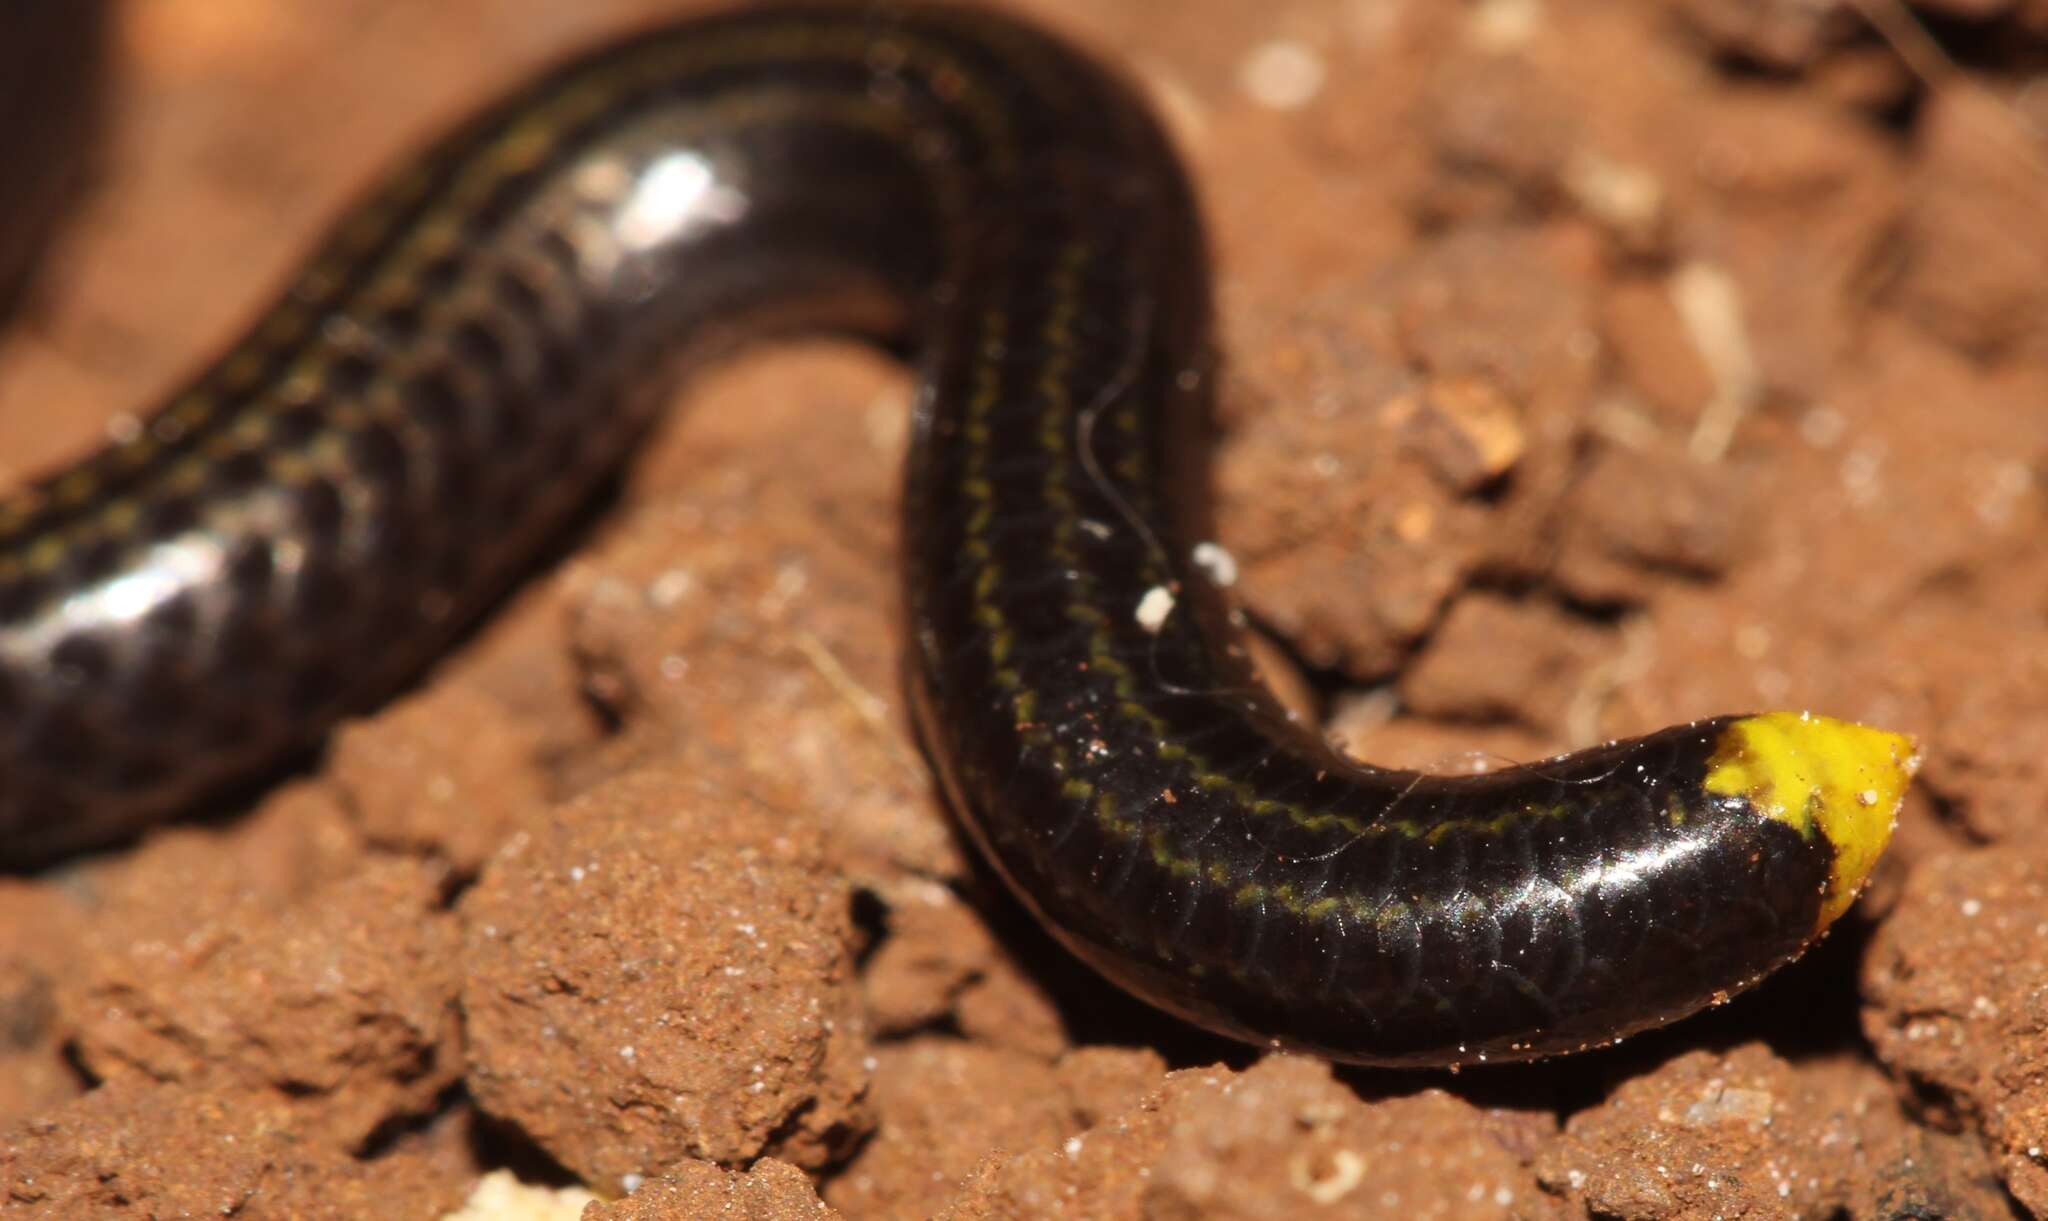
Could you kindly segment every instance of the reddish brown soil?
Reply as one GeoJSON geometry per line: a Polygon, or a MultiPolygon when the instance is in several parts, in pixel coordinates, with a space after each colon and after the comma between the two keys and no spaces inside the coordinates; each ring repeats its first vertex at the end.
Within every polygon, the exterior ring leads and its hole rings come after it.
{"type": "MultiPolygon", "coordinates": [[[[758,354],[699,380],[606,519],[411,696],[341,734],[321,767],[246,813],[0,889],[0,1181],[8,1203],[61,1215],[438,1216],[475,1191],[468,1216],[511,1215],[512,1179],[593,1189],[589,1217],[2004,1217],[2048,1204],[2048,728],[2048,2],[1927,0],[1917,10],[1959,71],[1914,42],[1905,61],[1864,20],[1905,15],[1893,0],[1297,0],[1038,0],[1034,13],[1125,60],[1172,121],[1212,213],[1228,371],[1217,515],[1278,676],[1362,755],[1430,767],[1541,754],[1717,711],[1802,706],[1920,734],[1928,761],[1875,888],[1821,951],[1716,1012],[1594,1056],[1459,1075],[1345,1072],[1211,1041],[1119,996],[1064,958],[974,871],[907,732],[895,677],[894,491],[906,425],[903,375],[831,345],[758,354]]],[[[355,188],[464,108],[568,49],[683,6],[658,0],[188,1],[125,7],[119,87],[94,182],[0,352],[0,482],[74,454],[222,343],[355,188]]]]}

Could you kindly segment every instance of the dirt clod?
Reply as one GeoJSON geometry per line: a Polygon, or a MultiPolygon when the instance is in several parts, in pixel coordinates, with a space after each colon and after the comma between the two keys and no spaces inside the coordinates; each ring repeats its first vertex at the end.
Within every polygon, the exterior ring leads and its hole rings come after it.
{"type": "Polygon", "coordinates": [[[1864,1027],[1879,1057],[1954,1121],[1970,1124],[1989,1141],[2009,1190],[2031,1209],[2048,1211],[2048,1170],[2040,1150],[2048,1146],[2048,1092],[2039,1067],[2048,1056],[2048,1011],[2042,1002],[2048,988],[2048,856],[2024,845],[1936,858],[1913,872],[1892,915],[1880,930],[1866,964],[1864,1027]]]}
{"type": "Polygon", "coordinates": [[[274,1097],[134,1082],[113,1083],[17,1126],[0,1139],[0,1178],[8,1208],[61,1217],[136,1218],[231,1216],[256,1219],[389,1217],[397,1221],[437,1217],[461,1201],[465,1180],[446,1176],[432,1159],[400,1153],[364,1163],[298,1131],[293,1110],[274,1097]]]}
{"type": "Polygon", "coordinates": [[[342,728],[333,744],[329,778],[367,840],[383,848],[441,857],[459,876],[473,876],[492,852],[515,830],[531,823],[545,803],[544,785],[536,765],[538,742],[528,727],[470,687],[450,683],[392,707],[382,716],[342,728]]]}
{"type": "Polygon", "coordinates": [[[1266,1059],[1241,1075],[1219,1067],[1175,1073],[1135,1105],[1055,1147],[985,1160],[942,1216],[952,1219],[1062,1215],[1097,1218],[1250,1218],[1375,1216],[1540,1218],[1563,1215],[1558,1202],[1544,1195],[1520,1160],[1490,1132],[1486,1116],[1467,1104],[1437,1090],[1366,1104],[1317,1061],[1283,1056],[1266,1059]]]}
{"type": "Polygon", "coordinates": [[[685,1157],[732,1163],[771,1152],[806,1165],[822,1164],[867,1129],[864,1022],[853,989],[847,888],[830,874],[817,827],[735,775],[714,786],[703,775],[647,770],[633,772],[562,807],[545,826],[515,835],[461,904],[465,941],[462,1003],[471,1050],[470,1089],[484,1110],[513,1124],[587,1181],[612,1188],[650,1176],[685,1157]]]}
{"type": "Polygon", "coordinates": [[[1052,1065],[1024,1053],[983,1047],[943,1038],[925,1038],[876,1051],[874,1103],[881,1129],[828,1190],[827,1200],[849,1215],[908,1218],[928,1216],[949,1197],[955,1184],[991,1149],[1026,1149],[1057,1144],[1079,1128],[1052,1065]]]}
{"type": "Polygon", "coordinates": [[[1907,226],[1907,265],[1897,289],[1904,310],[1947,342],[1977,356],[2007,355],[2036,362],[2048,360],[2048,234],[2038,222],[2048,204],[2048,160],[2042,156],[2037,132],[2018,118],[2008,102],[1960,91],[1933,100],[1922,128],[1922,149],[1907,226]]]}
{"type": "Polygon", "coordinates": [[[1860,1066],[1797,1068],[1753,1043],[1725,1053],[1689,1052],[1621,1086],[1603,1103],[1568,1119],[1562,1139],[1539,1155],[1535,1168],[1545,1187],[1600,1215],[1649,1218],[1823,1215],[1846,1204],[1856,1186],[1868,1180],[1878,1134],[1896,1130],[1900,1122],[1884,1079],[1860,1066]]]}
{"type": "Polygon", "coordinates": [[[88,936],[88,954],[64,980],[58,994],[82,1064],[99,1079],[175,1083],[189,1089],[238,1091],[269,1098],[292,1113],[297,1136],[350,1152],[390,1121],[425,1113],[464,1070],[456,1007],[459,933],[441,904],[443,873],[417,861],[388,861],[320,887],[281,907],[250,893],[196,918],[174,905],[136,904],[110,911],[88,936]]]}
{"type": "Polygon", "coordinates": [[[615,1203],[593,1203],[585,1208],[582,1221],[672,1221],[679,1218],[728,1219],[732,1221],[837,1221],[840,1214],[820,1201],[809,1179],[795,1166],[774,1158],[763,1158],[743,1173],[724,1170],[705,1162],[687,1162],[668,1171],[615,1203]]]}

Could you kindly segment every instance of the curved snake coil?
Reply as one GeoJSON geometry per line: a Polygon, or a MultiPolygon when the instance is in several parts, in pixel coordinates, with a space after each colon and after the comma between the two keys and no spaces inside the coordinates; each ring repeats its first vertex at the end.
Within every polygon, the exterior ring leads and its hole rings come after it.
{"type": "Polygon", "coordinates": [[[1068,946],[1121,986],[1216,1031],[1368,1063],[1440,1064],[1563,1053],[1673,1019],[1749,985],[1808,946],[1851,902],[1885,841],[1915,761],[1909,738],[1799,714],[1717,718],[1487,776],[1446,778],[1361,766],[1286,718],[1252,678],[1222,598],[1189,558],[1210,384],[1205,247],[1188,183],[1154,120],[1115,77],[1031,27],[963,8],[773,7],[692,20],[590,55],[525,88],[396,173],[344,221],[241,342],[163,405],[134,436],[0,503],[0,846],[18,864],[108,841],[265,767],[415,672],[516,575],[647,422],[650,379],[682,348],[800,326],[850,329],[905,348],[920,376],[904,504],[909,670],[927,745],[963,822],[1019,896],[1068,946]]]}

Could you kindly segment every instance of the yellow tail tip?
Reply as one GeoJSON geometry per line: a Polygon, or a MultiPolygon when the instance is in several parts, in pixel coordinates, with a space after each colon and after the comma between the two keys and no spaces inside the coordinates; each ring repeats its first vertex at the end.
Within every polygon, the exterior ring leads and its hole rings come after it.
{"type": "Polygon", "coordinates": [[[1815,933],[1825,929],[1851,905],[1889,840],[1906,791],[1922,760],[1913,737],[1808,713],[1779,712],[1739,718],[1727,725],[1710,761],[1704,787],[1714,795],[1745,797],[1763,815],[1791,826],[1810,841],[1818,832],[1833,850],[1834,857],[1815,933]]]}

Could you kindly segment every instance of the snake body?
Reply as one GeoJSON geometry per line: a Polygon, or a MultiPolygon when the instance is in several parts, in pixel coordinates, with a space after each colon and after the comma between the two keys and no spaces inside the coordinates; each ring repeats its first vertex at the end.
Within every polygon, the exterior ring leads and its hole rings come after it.
{"type": "Polygon", "coordinates": [[[406,165],[348,215],[248,335],[118,443],[0,502],[0,849],[18,865],[110,841],[265,768],[415,673],[516,576],[644,427],[676,352],[796,327],[853,330],[906,351],[919,376],[903,515],[910,685],[928,751],[963,824],[1029,909],[1108,979],[1219,1032],[1367,1063],[1442,1064],[1567,1052],[1676,1018],[1748,985],[1800,952],[1848,905],[1885,840],[1913,761],[1908,739],[1812,716],[1721,717],[1490,775],[1450,778],[1364,767],[1286,717],[1253,678],[1224,599],[1190,553],[1199,532],[1209,373],[1206,247],[1190,187],[1161,129],[1118,77],[1036,29],[977,9],[775,6],[693,19],[585,56],[521,90],[406,165]]]}

